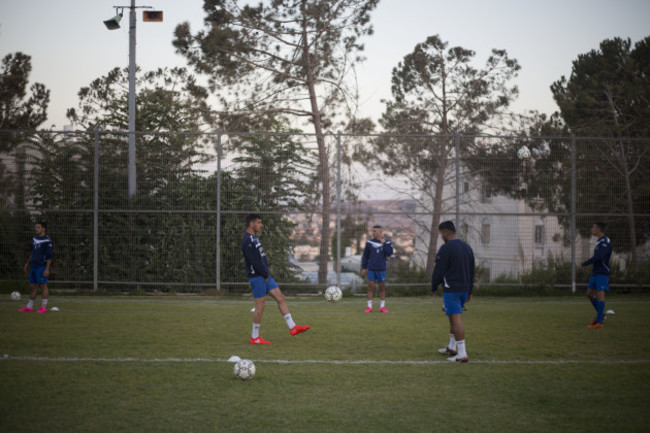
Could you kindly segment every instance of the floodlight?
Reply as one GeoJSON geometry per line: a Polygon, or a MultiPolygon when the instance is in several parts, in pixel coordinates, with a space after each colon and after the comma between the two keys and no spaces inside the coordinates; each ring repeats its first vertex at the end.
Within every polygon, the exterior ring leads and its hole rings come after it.
{"type": "Polygon", "coordinates": [[[108,30],[113,30],[118,29],[120,28],[120,24],[119,24],[122,18],[122,14],[118,14],[113,17],[113,18],[103,21],[108,30]]]}

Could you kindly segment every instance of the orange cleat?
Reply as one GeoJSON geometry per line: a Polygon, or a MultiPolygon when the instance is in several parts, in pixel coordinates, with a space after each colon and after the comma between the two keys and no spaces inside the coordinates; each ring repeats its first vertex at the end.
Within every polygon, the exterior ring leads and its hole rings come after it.
{"type": "Polygon", "coordinates": [[[306,331],[310,329],[310,326],[303,326],[297,325],[293,327],[295,328],[290,329],[290,334],[293,336],[297,335],[306,331]]]}

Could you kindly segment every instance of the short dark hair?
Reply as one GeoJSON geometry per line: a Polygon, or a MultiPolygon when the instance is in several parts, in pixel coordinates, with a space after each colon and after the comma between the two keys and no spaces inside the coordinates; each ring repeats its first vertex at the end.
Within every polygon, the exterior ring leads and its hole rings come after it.
{"type": "Polygon", "coordinates": [[[595,222],[594,225],[596,225],[602,233],[605,233],[606,225],[606,223],[602,222],[595,222]]]}
{"type": "Polygon", "coordinates": [[[41,220],[36,222],[37,225],[41,225],[43,228],[47,229],[47,223],[45,221],[41,220]]]}
{"type": "Polygon", "coordinates": [[[380,225],[375,225],[371,228],[376,229],[374,228],[378,229],[382,229],[384,228],[380,225]]]}
{"type": "Polygon", "coordinates": [[[259,214],[253,213],[251,213],[246,216],[246,227],[248,227],[252,221],[256,221],[258,219],[262,220],[262,216],[259,214]]]}
{"type": "Polygon", "coordinates": [[[448,230],[453,233],[457,233],[456,232],[455,226],[452,221],[445,221],[441,223],[440,223],[438,227],[438,229],[439,231],[444,230],[448,230]]]}

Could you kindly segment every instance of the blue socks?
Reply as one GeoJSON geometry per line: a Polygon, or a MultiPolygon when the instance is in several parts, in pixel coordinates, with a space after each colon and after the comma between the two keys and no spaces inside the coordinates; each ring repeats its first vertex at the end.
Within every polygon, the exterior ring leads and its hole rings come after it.
{"type": "Polygon", "coordinates": [[[597,313],[597,322],[602,324],[605,306],[605,301],[596,301],[597,309],[596,307],[597,313]]]}

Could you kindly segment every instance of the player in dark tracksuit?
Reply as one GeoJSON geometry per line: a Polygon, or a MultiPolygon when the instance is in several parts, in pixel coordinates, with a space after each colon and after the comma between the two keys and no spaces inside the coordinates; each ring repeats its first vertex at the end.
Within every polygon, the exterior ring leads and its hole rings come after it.
{"type": "Polygon", "coordinates": [[[445,221],[439,225],[438,229],[444,242],[436,256],[435,266],[431,282],[432,292],[435,294],[442,283],[445,311],[449,319],[450,325],[450,340],[449,345],[439,350],[439,353],[452,356],[447,361],[454,362],[467,362],[468,358],[465,346],[465,334],[461,318],[464,304],[471,301],[475,272],[475,261],[472,249],[469,245],[460,239],[456,238],[455,227],[452,221],[445,221]]]}
{"type": "Polygon", "coordinates": [[[587,296],[594,307],[596,311],[596,317],[589,323],[588,327],[593,328],[598,328],[603,327],[603,323],[605,307],[605,292],[609,291],[609,277],[611,270],[609,266],[609,262],[612,252],[612,245],[611,241],[605,234],[605,224],[601,222],[595,222],[591,229],[591,234],[598,237],[594,250],[594,255],[589,259],[578,266],[579,270],[588,265],[593,265],[592,272],[588,285],[587,296]]]}
{"type": "Polygon", "coordinates": [[[42,301],[41,306],[37,313],[46,313],[49,297],[49,290],[47,285],[53,254],[53,243],[49,236],[45,235],[46,229],[46,223],[40,220],[35,226],[35,235],[32,240],[31,253],[24,267],[25,272],[29,272],[30,295],[27,305],[18,310],[22,312],[32,312],[34,303],[37,296],[38,285],[41,287],[42,295],[42,301]]]}
{"type": "Polygon", "coordinates": [[[260,337],[261,320],[265,305],[265,299],[267,294],[274,298],[289,328],[291,336],[295,336],[308,330],[311,326],[302,326],[295,324],[289,311],[285,297],[277,284],[270,275],[265,253],[259,240],[256,235],[262,228],[261,216],[257,214],[249,214],[246,218],[247,229],[243,237],[241,249],[245,260],[247,274],[252,288],[255,301],[255,306],[253,328],[249,344],[257,345],[262,344],[271,344],[260,337]]]}
{"type": "Polygon", "coordinates": [[[371,313],[375,287],[375,282],[378,283],[380,295],[380,312],[385,313],[389,313],[385,306],[385,288],[387,265],[387,260],[393,253],[393,247],[391,241],[383,239],[383,228],[376,224],[372,229],[373,238],[367,241],[364,250],[362,258],[362,269],[361,273],[362,277],[367,276],[369,284],[367,294],[367,307],[364,313],[371,313]]]}

